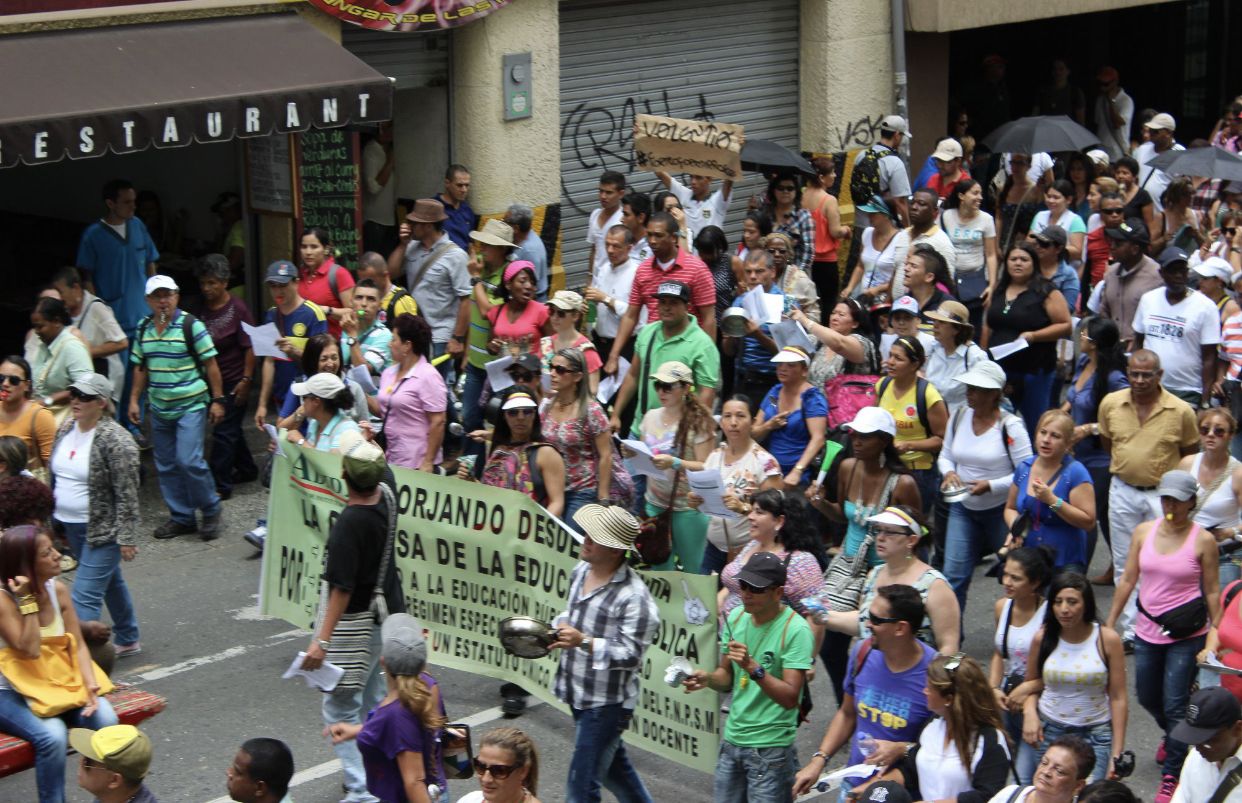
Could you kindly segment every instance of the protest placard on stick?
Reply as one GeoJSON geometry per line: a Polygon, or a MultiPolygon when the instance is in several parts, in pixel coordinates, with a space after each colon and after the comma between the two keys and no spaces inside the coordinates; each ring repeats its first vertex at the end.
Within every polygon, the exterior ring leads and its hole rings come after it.
{"type": "Polygon", "coordinates": [[[744,128],[740,125],[710,121],[688,120],[643,114],[636,115],[634,145],[637,167],[652,171],[704,175],[736,181],[741,177],[741,150],[745,141],[744,128]]]}

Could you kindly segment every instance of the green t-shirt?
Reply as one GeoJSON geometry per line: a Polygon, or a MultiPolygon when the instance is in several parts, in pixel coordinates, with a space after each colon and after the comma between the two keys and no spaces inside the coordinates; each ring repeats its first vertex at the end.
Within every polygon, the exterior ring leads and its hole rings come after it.
{"type": "MultiPolygon", "coordinates": [[[[793,610],[784,606],[772,621],[762,626],[755,626],[752,619],[740,606],[729,620],[730,627],[721,634],[721,654],[727,652],[730,629],[734,639],[746,644],[751,654],[768,674],[780,678],[786,669],[808,670],[812,667],[814,638],[809,624],[793,610]]],[[[774,747],[794,744],[799,708],[786,709],[773,700],[740,668],[733,665],[733,696],[723,738],[735,745],[745,747],[774,747]]]]}
{"type": "MultiPolygon", "coordinates": [[[[491,324],[482,313],[472,297],[464,302],[471,304],[469,329],[467,339],[468,355],[467,353],[468,364],[483,370],[487,363],[496,358],[486,350],[491,334],[491,324]]],[[[502,271],[498,270],[481,276],[490,303],[496,305],[502,303],[497,294],[501,281],[502,271]]]]}
{"type": "Polygon", "coordinates": [[[659,406],[659,400],[650,376],[664,363],[672,361],[683,362],[693,373],[696,390],[703,387],[719,388],[720,368],[720,355],[712,338],[699,325],[692,314],[688,319],[687,326],[678,334],[670,338],[665,337],[662,323],[657,321],[644,326],[637,335],[634,354],[641,363],[640,383],[635,390],[637,407],[632,431],[636,438],[639,434],[639,426],[645,413],[659,406]]]}

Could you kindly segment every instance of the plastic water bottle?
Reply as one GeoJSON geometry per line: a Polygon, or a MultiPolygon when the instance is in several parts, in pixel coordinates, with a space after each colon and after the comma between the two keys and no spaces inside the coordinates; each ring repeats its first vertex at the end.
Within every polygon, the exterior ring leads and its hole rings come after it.
{"type": "Polygon", "coordinates": [[[817,624],[824,625],[828,624],[829,613],[822,599],[818,596],[809,596],[801,600],[801,604],[807,611],[810,615],[812,620],[817,624]]]}
{"type": "Polygon", "coordinates": [[[437,784],[432,783],[427,786],[428,797],[435,803],[437,802],[441,794],[441,790],[437,784]]]}
{"type": "Polygon", "coordinates": [[[859,741],[859,747],[864,757],[868,757],[875,753],[878,748],[878,742],[868,733],[861,733],[859,741]]]}

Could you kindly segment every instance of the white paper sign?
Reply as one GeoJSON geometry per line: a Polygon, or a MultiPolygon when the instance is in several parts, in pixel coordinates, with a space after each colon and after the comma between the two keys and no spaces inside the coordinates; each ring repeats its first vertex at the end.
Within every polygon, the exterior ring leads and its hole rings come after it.
{"type": "Polygon", "coordinates": [[[282,456],[284,456],[279,433],[275,426],[271,424],[265,424],[264,429],[275,444],[275,454],[282,456]]]}
{"type": "Polygon", "coordinates": [[[781,321],[784,308],[784,297],[778,294],[764,293],[763,300],[766,311],[766,322],[770,324],[776,324],[781,321]]]}
{"type": "Polygon", "coordinates": [[[374,396],[378,394],[378,389],[374,383],[368,365],[363,364],[351,367],[348,374],[349,378],[361,386],[365,393],[369,396],[374,396]]]}
{"type": "Polygon", "coordinates": [[[617,372],[613,375],[607,375],[601,376],[596,399],[602,404],[610,402],[617,393],[630,368],[630,362],[623,357],[619,357],[617,372]]]}
{"type": "Polygon", "coordinates": [[[642,475],[664,479],[668,478],[669,473],[655,466],[652,453],[645,443],[639,440],[627,440],[620,441],[623,445],[633,451],[633,455],[626,457],[624,461],[627,468],[632,476],[642,475]]]}
{"type": "Polygon", "coordinates": [[[260,326],[255,326],[242,322],[243,329],[248,336],[251,342],[252,349],[256,357],[271,357],[287,362],[290,358],[276,346],[276,341],[283,337],[274,323],[270,322],[260,326]]]}
{"type": "Polygon", "coordinates": [[[786,346],[796,346],[811,354],[816,350],[817,343],[799,322],[791,319],[785,319],[771,326],[770,331],[772,338],[778,349],[782,349],[786,346]]]}
{"type": "Polygon", "coordinates": [[[1030,345],[1024,338],[1020,338],[1009,343],[991,347],[989,350],[994,361],[999,361],[1011,355],[1019,352],[1028,348],[1030,345]]]}
{"type": "Polygon", "coordinates": [[[729,509],[724,502],[724,487],[721,472],[717,469],[707,469],[700,471],[687,470],[686,475],[689,486],[689,490],[703,499],[703,503],[699,507],[699,511],[706,515],[732,519],[740,518],[739,514],[729,509]]]}
{"type": "Polygon", "coordinates": [[[497,393],[515,384],[511,376],[506,369],[515,362],[513,356],[503,356],[488,362],[485,366],[493,393],[497,393]]]}
{"type": "Polygon", "coordinates": [[[282,680],[294,677],[302,677],[308,686],[324,692],[330,692],[336,687],[344,673],[343,669],[325,660],[318,669],[308,671],[301,668],[302,662],[306,656],[306,652],[299,652],[282,676],[282,680]]]}

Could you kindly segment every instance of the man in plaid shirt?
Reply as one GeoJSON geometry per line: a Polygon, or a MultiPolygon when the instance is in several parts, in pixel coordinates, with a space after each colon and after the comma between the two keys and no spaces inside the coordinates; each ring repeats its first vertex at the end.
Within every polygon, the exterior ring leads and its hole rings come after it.
{"type": "Polygon", "coordinates": [[[652,803],[652,799],[629,760],[621,740],[637,704],[643,656],[658,630],[659,613],[652,595],[637,573],[626,564],[626,552],[633,548],[640,531],[637,519],[622,507],[606,504],[586,504],[574,516],[574,521],[586,535],[580,549],[581,560],[572,573],[567,609],[552,623],[558,627],[555,648],[563,649],[555,683],[555,694],[570,707],[575,721],[575,745],[567,782],[566,799],[568,803],[600,803],[601,783],[622,803],[652,803]]]}

